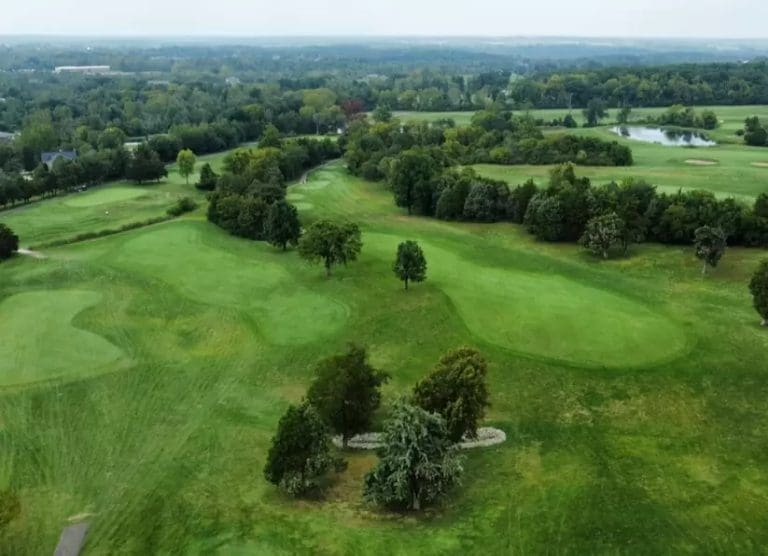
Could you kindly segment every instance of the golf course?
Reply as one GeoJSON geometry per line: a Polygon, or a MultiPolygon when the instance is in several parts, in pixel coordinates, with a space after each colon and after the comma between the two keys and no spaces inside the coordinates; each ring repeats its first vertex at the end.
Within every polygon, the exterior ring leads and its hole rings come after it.
{"type": "MultiPolygon", "coordinates": [[[[768,336],[752,306],[747,284],[765,251],[731,247],[718,267],[703,279],[692,247],[638,244],[624,257],[602,262],[575,244],[539,243],[519,225],[454,223],[413,216],[395,206],[386,185],[351,176],[342,161],[334,161],[289,187],[287,199],[298,208],[303,227],[320,218],[346,219],[361,225],[363,246],[359,261],[335,268],[330,278],[290,250],[231,236],[205,219],[205,197],[172,168],[167,179],[156,184],[115,183],[1,212],[0,219],[19,234],[22,246],[37,248],[41,258],[17,255],[0,266],[0,481],[15,486],[25,504],[23,514],[0,533],[0,554],[50,554],[64,526],[84,519],[90,523],[86,554],[578,554],[759,553],[768,543],[763,511],[768,503],[768,369],[765,364],[768,336]],[[491,402],[484,424],[505,430],[507,442],[467,453],[463,483],[449,499],[419,514],[391,513],[366,504],[361,497],[363,475],[377,462],[374,452],[345,452],[348,463],[321,499],[295,500],[264,481],[262,470],[276,424],[289,404],[301,401],[317,361],[342,351],[350,341],[367,347],[373,365],[391,374],[380,413],[430,371],[442,354],[463,344],[477,348],[488,359],[491,402]],[[417,239],[428,261],[427,280],[405,291],[391,270],[398,242],[417,239]],[[201,207],[181,217],[102,238],[46,248],[74,236],[160,216],[183,195],[195,198],[201,207]]],[[[768,152],[729,143],[706,149],[671,149],[615,137],[633,148],[634,167],[577,168],[597,183],[641,176],[663,189],[700,188],[749,200],[768,189],[768,169],[750,163],[768,159],[768,152]],[[716,159],[717,165],[691,165],[686,159],[716,159]]],[[[544,184],[549,167],[478,165],[480,173],[516,184],[532,177],[544,184]]],[[[199,158],[219,170],[224,154],[199,158]]],[[[606,127],[576,131],[608,138],[606,127]]]]}

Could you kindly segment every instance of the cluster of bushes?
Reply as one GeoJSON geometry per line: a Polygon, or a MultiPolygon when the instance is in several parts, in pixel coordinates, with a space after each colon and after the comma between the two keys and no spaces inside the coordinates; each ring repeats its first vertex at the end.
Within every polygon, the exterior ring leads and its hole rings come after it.
{"type": "Polygon", "coordinates": [[[209,195],[208,219],[234,235],[256,240],[267,240],[284,248],[289,244],[297,244],[300,233],[300,226],[296,209],[285,201],[285,187],[287,182],[297,178],[309,169],[325,161],[340,156],[339,146],[331,140],[318,141],[302,139],[290,141],[281,141],[279,135],[266,133],[258,149],[243,148],[233,151],[224,160],[225,173],[218,178],[209,166],[203,166],[198,187],[202,189],[213,189],[209,195]]]}
{"type": "Polygon", "coordinates": [[[698,114],[692,107],[686,107],[678,104],[670,107],[662,114],[655,118],[651,118],[650,121],[666,126],[671,126],[689,128],[700,128],[710,130],[716,129],[720,123],[717,116],[712,110],[705,110],[698,114]]]}
{"type": "MultiPolygon", "coordinates": [[[[473,438],[489,404],[489,394],[486,382],[487,363],[480,353],[470,348],[461,348],[443,355],[432,373],[417,384],[411,396],[394,404],[384,428],[378,464],[364,477],[363,494],[367,501],[389,508],[419,510],[423,504],[432,503],[447,493],[460,479],[463,469],[456,444],[464,438],[473,438]]],[[[264,473],[267,480],[294,496],[314,495],[321,491],[331,470],[341,471],[345,466],[344,461],[331,449],[330,434],[339,435],[343,449],[354,435],[369,431],[381,402],[380,388],[389,378],[389,374],[369,365],[365,348],[351,346],[345,353],[328,358],[318,364],[304,401],[299,406],[290,406],[280,421],[267,457],[264,473]]]]}
{"type": "Polygon", "coordinates": [[[755,116],[745,119],[745,126],[743,132],[744,141],[747,145],[754,146],[768,146],[768,129],[761,122],[758,117],[755,116]]]}

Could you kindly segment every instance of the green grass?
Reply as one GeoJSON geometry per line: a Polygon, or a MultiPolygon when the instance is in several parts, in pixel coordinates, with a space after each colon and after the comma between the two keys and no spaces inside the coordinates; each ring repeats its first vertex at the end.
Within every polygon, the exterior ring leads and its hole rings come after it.
{"type": "MultiPolygon", "coordinates": [[[[733,248],[705,281],[690,249],[649,245],[635,246],[630,257],[606,262],[589,257],[579,246],[539,244],[514,225],[453,224],[403,215],[382,185],[350,177],[338,162],[313,174],[307,183],[290,188],[305,222],[324,216],[352,218],[364,227],[362,258],[325,279],[322,269],[264,244],[235,238],[194,217],[46,251],[47,259],[15,258],[0,265],[0,333],[22,349],[0,346],[0,487],[13,486],[22,496],[22,516],[0,535],[0,555],[50,553],[69,517],[92,514],[86,554],[220,553],[225,554],[557,554],[759,553],[768,542],[763,510],[768,502],[768,423],[768,381],[764,364],[768,335],[751,307],[745,283],[764,252],[733,248]],[[343,349],[350,340],[369,346],[372,362],[393,375],[383,394],[388,402],[411,388],[446,350],[466,343],[480,348],[490,361],[491,407],[486,421],[507,431],[509,441],[497,447],[467,453],[465,482],[446,503],[419,516],[386,514],[361,503],[361,478],[376,460],[374,454],[351,454],[349,469],[336,477],[324,501],[293,501],[266,483],[261,473],[272,433],[287,404],[302,399],[315,361],[343,349]],[[421,242],[428,261],[428,280],[405,293],[390,269],[397,241],[408,238],[421,242]]],[[[40,203],[40,222],[62,208],[58,199],[40,203]]],[[[80,231],[73,215],[68,235],[80,231]]]]}

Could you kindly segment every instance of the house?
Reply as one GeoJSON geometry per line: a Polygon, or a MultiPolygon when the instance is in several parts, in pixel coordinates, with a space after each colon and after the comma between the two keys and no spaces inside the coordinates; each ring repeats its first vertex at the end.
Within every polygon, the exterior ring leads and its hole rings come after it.
{"type": "Polygon", "coordinates": [[[15,133],[6,132],[0,131],[0,143],[9,142],[15,139],[16,135],[15,133]]]}
{"type": "Polygon", "coordinates": [[[43,152],[41,155],[41,162],[50,170],[52,169],[54,164],[59,158],[63,158],[67,160],[74,161],[77,157],[77,151],[63,151],[59,150],[54,152],[43,152]]]}
{"type": "Polygon", "coordinates": [[[106,65],[96,65],[92,66],[56,66],[53,73],[70,73],[93,74],[105,74],[110,72],[110,66],[106,65]]]}

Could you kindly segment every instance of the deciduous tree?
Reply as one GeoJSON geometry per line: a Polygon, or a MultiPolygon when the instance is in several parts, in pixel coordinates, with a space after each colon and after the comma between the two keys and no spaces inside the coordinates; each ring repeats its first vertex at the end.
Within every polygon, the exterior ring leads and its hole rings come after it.
{"type": "Polygon", "coordinates": [[[343,444],[346,448],[349,438],[356,434],[369,430],[374,413],[379,406],[381,398],[380,388],[389,378],[388,374],[375,368],[368,363],[366,349],[355,345],[350,345],[346,353],[330,357],[319,362],[315,371],[315,377],[307,393],[308,400],[334,432],[341,435],[343,444]]]}
{"type": "Polygon", "coordinates": [[[9,227],[4,224],[0,223],[0,260],[9,258],[18,250],[19,244],[19,238],[9,227]]]}
{"type": "Polygon", "coordinates": [[[326,275],[330,276],[332,266],[336,264],[346,264],[357,259],[362,247],[361,233],[357,224],[346,222],[339,223],[328,220],[319,220],[310,225],[306,232],[299,241],[299,255],[311,262],[322,262],[326,270],[326,275]]]}
{"type": "Polygon", "coordinates": [[[752,278],[749,285],[749,289],[752,295],[754,307],[761,316],[763,326],[768,326],[768,259],[762,261],[752,278]]]}
{"type": "Polygon", "coordinates": [[[587,223],[585,231],[580,240],[581,244],[588,249],[595,255],[601,255],[604,259],[608,258],[610,250],[615,247],[623,244],[625,236],[625,223],[616,213],[612,212],[607,214],[592,218],[587,223]]]}
{"type": "Polygon", "coordinates": [[[436,412],[444,417],[451,441],[458,442],[464,436],[475,437],[478,425],[489,404],[489,395],[486,382],[487,364],[482,355],[476,350],[464,347],[450,352],[443,356],[431,374],[417,384],[414,390],[414,403],[428,411],[436,412]]]}
{"type": "Polygon", "coordinates": [[[271,205],[267,214],[265,226],[265,234],[268,242],[271,244],[286,250],[288,245],[297,245],[301,232],[301,227],[296,207],[284,200],[280,200],[275,202],[271,205]]]}
{"type": "Polygon", "coordinates": [[[185,179],[187,184],[189,183],[189,176],[193,174],[195,169],[196,159],[194,152],[189,149],[182,149],[177,156],[177,163],[179,174],[186,178],[185,179]]]}
{"type": "Polygon", "coordinates": [[[724,254],[727,246],[726,235],[720,227],[703,226],[695,230],[695,237],[694,241],[696,257],[703,262],[702,275],[706,275],[708,267],[716,267],[724,254]]]}
{"type": "Polygon", "coordinates": [[[395,261],[393,265],[393,271],[404,284],[405,289],[408,290],[409,282],[423,282],[426,278],[427,263],[422,250],[416,241],[409,240],[399,244],[395,261]]]}
{"type": "Polygon", "coordinates": [[[313,407],[306,402],[299,406],[290,406],[279,422],[277,430],[268,453],[264,473],[266,480],[294,496],[305,495],[318,489],[325,474],[333,468],[339,469],[341,464],[340,460],[332,456],[328,431],[322,420],[313,407]]]}

